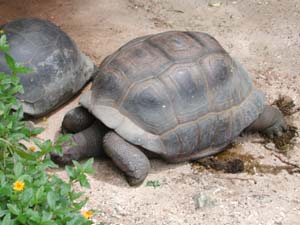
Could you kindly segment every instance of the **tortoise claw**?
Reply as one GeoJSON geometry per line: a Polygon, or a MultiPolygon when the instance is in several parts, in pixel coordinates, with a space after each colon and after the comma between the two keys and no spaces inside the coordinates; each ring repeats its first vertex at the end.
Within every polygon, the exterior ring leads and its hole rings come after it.
{"type": "Polygon", "coordinates": [[[286,132],[288,128],[285,122],[283,121],[279,121],[270,127],[266,129],[265,129],[263,133],[268,137],[271,139],[275,139],[274,138],[282,136],[284,132],[286,132]]]}
{"type": "Polygon", "coordinates": [[[283,135],[281,134],[283,134],[281,130],[276,130],[275,132],[275,136],[279,137],[283,135]]]}
{"type": "Polygon", "coordinates": [[[289,130],[288,125],[285,123],[283,123],[282,128],[283,132],[285,132],[289,130]]]}

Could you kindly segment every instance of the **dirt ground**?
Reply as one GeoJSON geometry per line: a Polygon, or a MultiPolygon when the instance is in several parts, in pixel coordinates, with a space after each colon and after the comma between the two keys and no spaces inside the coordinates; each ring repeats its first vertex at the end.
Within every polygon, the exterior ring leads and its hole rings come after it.
{"type": "MultiPolygon", "coordinates": [[[[169,30],[190,30],[207,32],[214,36],[232,56],[238,59],[250,72],[256,86],[264,91],[270,103],[281,94],[290,96],[299,108],[300,100],[300,2],[296,0],[238,0],[234,1],[228,0],[110,0],[54,0],[50,1],[36,0],[18,0],[10,1],[0,0],[0,24],[21,17],[36,17],[48,19],[57,24],[73,38],[80,48],[98,64],[109,54],[128,41],[138,36],[169,30]]],[[[96,172],[88,178],[92,188],[86,192],[90,200],[85,208],[96,210],[92,218],[98,223],[125,225],[182,225],[221,224],[236,225],[240,224],[251,225],[300,225],[300,173],[290,174],[284,170],[277,174],[257,172],[253,174],[242,173],[230,174],[205,170],[201,172],[194,171],[189,163],[170,165],[158,160],[151,161],[152,169],[144,184],[137,188],[129,187],[122,175],[109,160],[97,159],[94,167],[96,172]],[[156,187],[146,186],[146,181],[158,181],[160,186],[156,187]]],[[[253,155],[260,163],[275,166],[285,165],[260,143],[261,137],[257,135],[239,137],[236,141],[237,145],[230,150],[253,155]]],[[[38,123],[47,129],[40,137],[51,140],[59,129],[64,113],[78,103],[78,97],[70,103],[49,116],[47,120],[38,123]]],[[[300,165],[300,138],[296,138],[294,148],[289,151],[288,157],[282,156],[284,160],[300,165]]],[[[286,118],[296,126],[300,128],[300,112],[286,118]]],[[[66,176],[61,169],[58,174],[66,176]]]]}

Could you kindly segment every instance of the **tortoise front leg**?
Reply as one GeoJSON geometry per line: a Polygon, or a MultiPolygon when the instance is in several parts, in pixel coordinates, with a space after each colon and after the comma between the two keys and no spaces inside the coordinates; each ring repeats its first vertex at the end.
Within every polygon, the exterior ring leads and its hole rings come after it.
{"type": "Polygon", "coordinates": [[[55,153],[51,153],[51,158],[56,164],[63,165],[72,163],[72,160],[78,160],[91,157],[97,157],[105,155],[102,147],[102,141],[104,136],[108,130],[101,122],[97,121],[94,124],[86,129],[71,136],[71,140],[63,145],[63,156],[59,156],[59,155],[55,153]]]}
{"type": "Polygon", "coordinates": [[[122,138],[114,132],[110,132],[105,135],[103,142],[104,151],[108,155],[121,171],[125,173],[128,182],[131,186],[140,185],[144,180],[148,174],[150,167],[150,163],[148,159],[144,153],[140,149],[133,145],[127,142],[122,138]]]}
{"type": "Polygon", "coordinates": [[[247,128],[246,127],[246,131],[255,132],[260,132],[267,135],[268,137],[272,138],[276,136],[281,136],[283,132],[287,130],[287,126],[284,120],[282,113],[276,108],[267,105],[264,110],[254,122],[247,128]]]}
{"type": "Polygon", "coordinates": [[[63,119],[62,126],[62,131],[65,133],[76,133],[82,131],[87,128],[91,126],[96,120],[96,118],[90,113],[89,113],[87,109],[81,106],[77,106],[79,107],[74,108],[67,112],[63,119]]]}

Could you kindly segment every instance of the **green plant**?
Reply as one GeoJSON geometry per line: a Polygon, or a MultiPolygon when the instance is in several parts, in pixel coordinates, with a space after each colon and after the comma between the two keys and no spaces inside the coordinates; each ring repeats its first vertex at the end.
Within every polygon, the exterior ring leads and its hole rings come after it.
{"type": "Polygon", "coordinates": [[[153,180],[155,181],[148,181],[146,182],[146,186],[150,187],[154,187],[155,188],[161,186],[160,182],[157,180],[153,180]]]}
{"type": "Polygon", "coordinates": [[[49,140],[45,141],[41,141],[33,136],[41,132],[41,129],[35,129],[31,130],[27,129],[23,120],[23,113],[21,105],[15,96],[18,93],[24,91],[17,74],[30,72],[29,69],[17,63],[9,54],[10,49],[6,39],[6,35],[0,32],[0,56],[3,55],[10,70],[11,74],[0,72],[0,225],[44,225],[87,225],[93,223],[86,218],[91,217],[91,213],[79,213],[87,200],[83,198],[83,192],[74,192],[73,184],[78,183],[84,187],[90,187],[86,177],[86,173],[92,173],[93,159],[88,160],[84,165],[74,162],[75,167],[67,167],[68,181],[64,181],[54,174],[47,173],[47,169],[54,168],[58,166],[52,162],[49,156],[49,152],[55,152],[62,153],[61,144],[65,142],[68,138],[67,136],[61,136],[54,144],[49,140]],[[33,143],[28,146],[23,143],[33,143]]]}

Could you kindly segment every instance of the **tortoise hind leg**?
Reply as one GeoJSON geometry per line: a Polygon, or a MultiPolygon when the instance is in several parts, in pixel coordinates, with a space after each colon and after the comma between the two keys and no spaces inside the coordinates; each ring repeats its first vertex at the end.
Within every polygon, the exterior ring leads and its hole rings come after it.
{"type": "Polygon", "coordinates": [[[103,142],[104,151],[112,160],[121,171],[125,173],[127,181],[131,186],[140,185],[144,180],[148,174],[150,167],[150,163],[148,159],[144,153],[140,149],[133,145],[127,142],[114,132],[110,132],[105,135],[103,142]]]}
{"type": "Polygon", "coordinates": [[[266,135],[271,138],[275,137],[276,136],[281,136],[283,132],[287,130],[287,126],[284,120],[282,113],[276,108],[267,105],[264,110],[259,116],[249,127],[245,129],[245,131],[254,132],[260,132],[266,135]]]}

